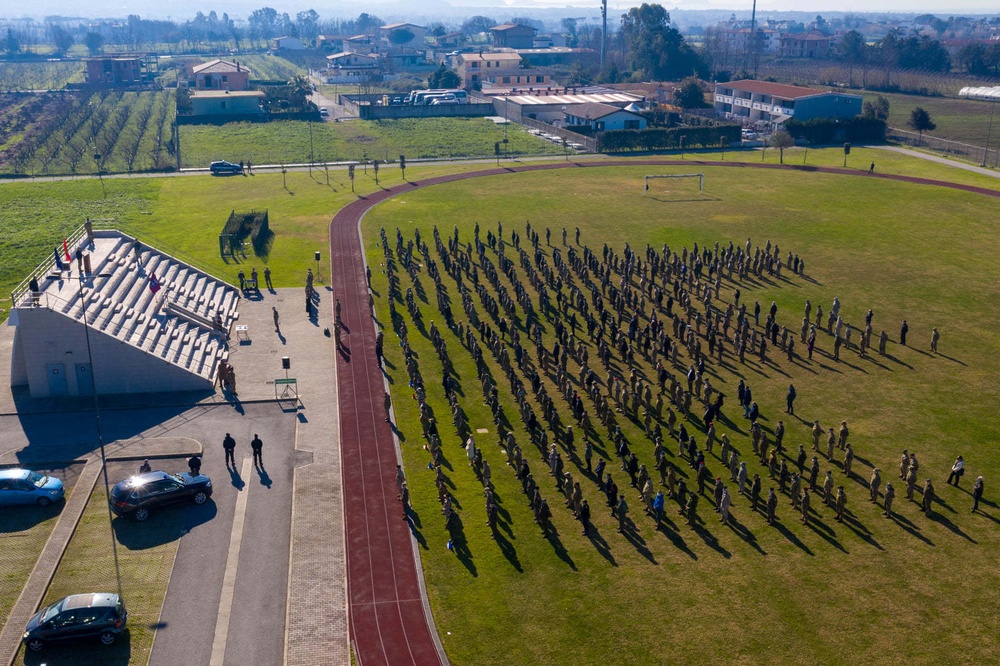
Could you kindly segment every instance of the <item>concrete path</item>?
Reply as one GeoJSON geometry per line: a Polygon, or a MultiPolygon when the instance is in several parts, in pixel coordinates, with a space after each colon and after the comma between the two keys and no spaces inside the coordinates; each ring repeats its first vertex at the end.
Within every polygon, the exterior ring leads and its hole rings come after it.
{"type": "Polygon", "coordinates": [[[969,164],[923,152],[896,146],[867,146],[869,147],[898,153],[922,159],[944,165],[996,178],[1000,178],[1000,171],[995,170],[969,164]]]}

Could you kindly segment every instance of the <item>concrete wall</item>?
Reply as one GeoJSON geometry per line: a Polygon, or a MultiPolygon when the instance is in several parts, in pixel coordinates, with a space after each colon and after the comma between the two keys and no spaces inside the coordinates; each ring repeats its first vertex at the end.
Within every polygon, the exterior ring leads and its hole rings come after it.
{"type": "Polygon", "coordinates": [[[359,115],[363,119],[421,118],[436,117],[483,117],[495,115],[493,104],[454,104],[450,105],[406,106],[378,106],[362,105],[358,106],[359,115]]]}
{"type": "MultiPolygon", "coordinates": [[[[76,364],[89,364],[84,324],[42,307],[33,309],[20,309],[15,336],[15,353],[20,352],[27,382],[32,397],[46,397],[50,395],[48,364],[62,364],[65,373],[68,396],[81,395],[77,380],[76,364]]],[[[160,358],[91,328],[90,338],[93,361],[92,375],[98,394],[111,394],[171,391],[211,390],[212,383],[160,358]]]]}

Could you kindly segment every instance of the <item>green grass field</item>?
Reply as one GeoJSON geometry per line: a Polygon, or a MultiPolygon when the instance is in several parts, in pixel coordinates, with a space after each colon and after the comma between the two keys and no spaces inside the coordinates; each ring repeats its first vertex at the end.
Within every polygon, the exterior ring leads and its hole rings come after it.
{"type": "MultiPolygon", "coordinates": [[[[361,161],[366,153],[369,159],[396,160],[403,153],[408,159],[489,156],[494,154],[494,143],[504,139],[503,127],[485,119],[432,118],[377,121],[354,120],[340,123],[309,123],[301,121],[286,121],[264,124],[232,123],[221,126],[181,126],[182,167],[203,167],[216,159],[249,160],[257,164],[304,163],[309,161],[311,149],[316,161],[361,161]],[[310,125],[312,129],[312,149],[310,145],[310,125]]],[[[509,130],[511,154],[562,154],[562,148],[529,134],[519,127],[513,125],[509,130]]]]}
{"type": "MultiPolygon", "coordinates": [[[[864,92],[865,101],[874,101],[880,94],[890,102],[889,126],[909,131],[907,122],[913,109],[918,106],[924,108],[938,127],[926,135],[969,144],[982,147],[986,145],[992,111],[990,102],[963,99],[955,97],[932,97],[886,93],[870,93],[864,92]]],[[[991,144],[998,136],[995,132],[991,138],[991,144]]],[[[994,118],[995,122],[1000,123],[1000,118],[994,118]]],[[[995,131],[1000,132],[1000,127],[994,127],[995,131]]]]}
{"type": "MultiPolygon", "coordinates": [[[[581,473],[582,437],[566,463],[590,500],[599,537],[583,537],[525,432],[502,370],[483,346],[505,410],[554,514],[558,537],[542,539],[512,471],[506,464],[470,357],[434,307],[433,282],[424,268],[417,275],[430,303],[419,300],[424,322],[437,321],[459,376],[464,410],[489,462],[501,507],[501,542],[492,541],[485,523],[482,492],[451,425],[437,354],[399,302],[440,429],[467,552],[459,558],[444,547],[450,535],[444,527],[400,351],[392,341],[386,347],[404,459],[417,518],[416,528],[435,621],[453,664],[561,663],[951,663],[960,653],[984,661],[996,661],[1000,581],[995,564],[1000,513],[992,501],[983,514],[969,515],[971,482],[982,473],[991,499],[1000,467],[997,425],[987,417],[993,405],[1000,338],[995,329],[995,240],[989,198],[932,187],[829,175],[699,167],[707,176],[704,196],[689,182],[661,182],[645,197],[640,193],[643,174],[687,171],[682,167],[600,169],[500,176],[439,186],[390,199],[362,220],[370,266],[383,264],[377,230],[385,226],[393,246],[397,226],[408,240],[418,228],[441,267],[430,232],[435,225],[446,236],[458,225],[464,246],[478,221],[486,229],[524,232],[525,219],[560,243],[559,229],[580,226],[583,241],[600,257],[604,243],[620,253],[626,242],[642,257],[647,243],[655,248],[771,241],[805,259],[806,276],[741,286],[745,302],[778,303],[778,321],[797,332],[805,299],[826,309],[839,296],[845,321],[857,325],[872,307],[876,334],[884,326],[895,341],[903,317],[910,323],[910,348],[891,343],[888,356],[861,360],[853,350],[833,362],[831,337],[821,332],[817,357],[792,363],[772,348],[769,362],[710,364],[712,384],[727,395],[724,427],[752,473],[762,473],[764,494],[773,483],[752,455],[745,421],[737,411],[734,388],[741,375],[750,383],[770,430],[780,418],[787,422],[786,448],[811,447],[808,425],[816,418],[827,428],[846,418],[855,452],[854,477],[846,482],[849,516],[842,525],[815,495],[813,524],[803,527],[783,495],[778,510],[779,528],[768,528],[742,497],[734,500],[735,529],[721,526],[706,497],[698,506],[703,525],[692,531],[668,501],[667,527],[656,531],[622,472],[588,398],[584,400],[600,435],[593,443],[627,497],[638,532],[629,540],[619,534],[594,483],[581,473]],[[932,477],[941,500],[929,518],[907,501],[898,477],[898,456],[905,447],[921,460],[920,481],[932,477]],[[867,480],[874,464],[897,487],[896,520],[887,520],[867,499],[867,480]],[[960,490],[944,485],[951,462],[961,452],[968,470],[960,490]],[[795,418],[783,413],[788,383],[798,389],[795,418]],[[939,355],[927,352],[931,326],[943,331],[939,355]]],[[[637,425],[620,414],[616,417],[643,464],[653,468],[652,444],[637,425]]],[[[389,322],[384,272],[375,278],[379,320],[389,322]]],[[[668,439],[668,458],[693,487],[693,473],[668,439]]],[[[457,320],[465,320],[455,281],[443,274],[457,320]]],[[[559,389],[545,379],[565,424],[571,420],[559,389]]],[[[717,448],[707,459],[712,476],[722,475],[717,448]]],[[[925,172],[924,164],[900,159],[899,169],[925,172]]],[[[820,462],[844,484],[839,463],[820,462]]],[[[489,321],[479,298],[469,289],[481,317],[489,321]]],[[[722,300],[732,301],[732,283],[724,284],[722,300]]],[[[401,290],[416,286],[401,270],[401,290]]],[[[554,342],[551,323],[545,322],[547,347],[554,342]]],[[[534,294],[521,268],[520,281],[534,294]]]]}
{"type": "Polygon", "coordinates": [[[55,61],[45,61],[43,62],[0,62],[0,90],[58,90],[63,88],[69,83],[83,83],[85,79],[85,67],[82,61],[69,61],[65,62],[55,61]]]}
{"type": "MultiPolygon", "coordinates": [[[[184,510],[176,509],[158,513],[142,524],[126,519],[116,519],[115,528],[117,536],[123,595],[129,615],[128,632],[111,647],[103,647],[95,640],[93,644],[49,647],[37,654],[21,649],[14,663],[30,665],[71,663],[82,666],[124,666],[128,664],[147,664],[149,657],[161,608],[184,524],[184,510]]],[[[103,485],[99,480],[43,600],[43,606],[69,595],[89,591],[115,592],[117,588],[108,521],[107,498],[103,485]]],[[[110,472],[124,473],[124,468],[110,472]]]]}

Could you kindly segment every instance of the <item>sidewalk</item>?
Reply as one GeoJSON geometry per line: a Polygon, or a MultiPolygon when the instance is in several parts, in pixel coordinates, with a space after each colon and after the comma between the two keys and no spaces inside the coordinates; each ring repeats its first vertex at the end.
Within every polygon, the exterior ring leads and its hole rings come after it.
{"type": "MultiPolygon", "coordinates": [[[[244,403],[276,401],[276,380],[286,379],[281,357],[288,356],[291,366],[286,377],[298,379],[298,401],[292,385],[280,403],[285,411],[296,413],[296,458],[304,465],[295,469],[286,619],[285,663],[290,666],[320,663],[349,663],[348,624],[339,425],[333,337],[333,296],[327,282],[315,282],[320,299],[317,316],[306,318],[303,287],[264,292],[259,300],[243,299],[238,324],[247,326],[247,341],[232,340],[229,360],[237,372],[238,403],[229,400],[220,392],[101,397],[101,412],[177,406],[181,419],[188,407],[229,405],[240,414],[244,403]],[[274,330],[272,306],[279,310],[280,334],[274,330]]],[[[87,446],[87,466],[15,608],[3,634],[15,651],[25,622],[36,609],[75,528],[100,469],[95,449],[87,446]]],[[[0,325],[0,415],[94,413],[93,397],[34,400],[23,390],[8,387],[14,328],[0,325]]],[[[134,459],[189,455],[202,446],[191,439],[136,437],[106,443],[109,458],[134,459]]],[[[15,449],[0,456],[0,464],[22,462],[15,449]]],[[[60,448],[56,441],[51,447],[34,443],[42,457],[60,448]]],[[[277,385],[277,395],[281,395],[286,385],[277,385]]],[[[9,643],[0,641],[0,650],[7,649],[9,643]]]]}

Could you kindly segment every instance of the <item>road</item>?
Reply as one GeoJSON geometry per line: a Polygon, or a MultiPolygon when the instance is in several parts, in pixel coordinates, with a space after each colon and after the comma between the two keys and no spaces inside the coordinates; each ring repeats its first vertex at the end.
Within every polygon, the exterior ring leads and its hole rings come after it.
{"type": "Polygon", "coordinates": [[[150,666],[175,666],[179,664],[232,664],[279,665],[283,662],[291,512],[295,414],[283,413],[277,404],[244,405],[244,416],[225,405],[177,430],[191,429],[202,434],[205,453],[202,471],[214,480],[214,501],[189,509],[149,662],[150,666]],[[226,469],[221,442],[227,431],[237,440],[236,469],[226,469]],[[263,456],[264,470],[255,469],[250,462],[251,453],[249,443],[256,432],[264,443],[263,456]]]}

